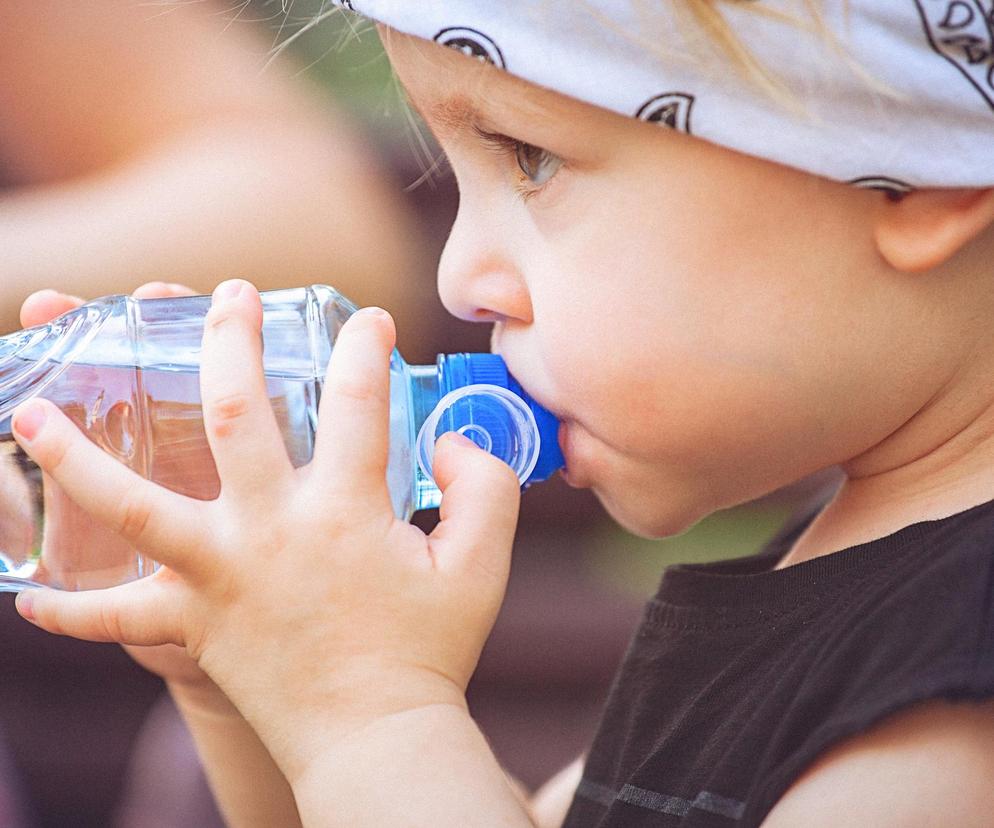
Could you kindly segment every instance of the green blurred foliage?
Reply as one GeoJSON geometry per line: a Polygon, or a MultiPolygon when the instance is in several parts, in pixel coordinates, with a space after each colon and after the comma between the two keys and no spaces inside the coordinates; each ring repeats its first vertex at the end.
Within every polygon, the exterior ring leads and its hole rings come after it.
{"type": "Polygon", "coordinates": [[[590,553],[584,562],[592,576],[622,590],[640,596],[646,595],[656,587],[662,570],[669,565],[679,563],[703,563],[711,560],[736,558],[755,553],[782,527],[794,510],[794,504],[783,501],[746,504],[711,514],[680,535],[654,540],[637,537],[625,531],[612,522],[605,522],[591,532],[590,553]]]}
{"type": "Polygon", "coordinates": [[[251,22],[267,33],[271,41],[271,57],[286,53],[300,67],[299,72],[309,80],[324,87],[344,106],[363,121],[381,126],[397,122],[398,106],[401,97],[375,27],[370,21],[320,0],[254,0],[229,12],[232,21],[251,22]]]}

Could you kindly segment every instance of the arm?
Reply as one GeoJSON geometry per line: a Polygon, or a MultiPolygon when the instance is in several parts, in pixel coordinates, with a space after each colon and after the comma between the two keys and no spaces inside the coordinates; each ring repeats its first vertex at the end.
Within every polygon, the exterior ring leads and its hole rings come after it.
{"type": "Polygon", "coordinates": [[[167,682],[169,691],[193,737],[213,794],[227,825],[237,828],[290,828],[300,825],[296,804],[289,785],[255,732],[222,692],[208,680],[190,684],[167,682]]]}
{"type": "Polygon", "coordinates": [[[468,828],[472,826],[506,826],[510,828],[534,828],[526,808],[490,750],[488,744],[461,702],[431,704],[379,718],[357,729],[344,731],[336,743],[309,763],[307,769],[292,781],[304,825],[382,826],[387,825],[434,826],[438,828],[468,828]],[[337,815],[333,821],[326,816],[330,813],[337,815]]]}
{"type": "Polygon", "coordinates": [[[820,828],[843,825],[867,825],[896,828],[912,828],[936,825],[989,826],[994,802],[994,702],[958,702],[933,701],[893,715],[870,730],[839,744],[817,760],[785,793],[763,823],[764,828],[793,828],[799,825],[820,828]]]}
{"type": "Polygon", "coordinates": [[[529,801],[528,807],[531,817],[537,828],[559,828],[563,823],[582,776],[585,760],[585,756],[580,756],[548,780],[529,801]]]}

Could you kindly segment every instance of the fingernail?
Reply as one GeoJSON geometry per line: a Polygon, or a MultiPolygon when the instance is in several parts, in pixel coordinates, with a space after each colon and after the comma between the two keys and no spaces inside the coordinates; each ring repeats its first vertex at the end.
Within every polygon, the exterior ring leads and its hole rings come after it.
{"type": "Polygon", "coordinates": [[[18,612],[23,618],[30,621],[34,621],[33,605],[34,597],[32,593],[34,591],[29,589],[18,594],[15,600],[15,605],[18,612]]]}
{"type": "Polygon", "coordinates": [[[360,314],[378,317],[385,317],[389,314],[383,309],[376,306],[368,306],[360,309],[356,314],[360,314]]]}
{"type": "Polygon", "coordinates": [[[451,432],[447,432],[439,439],[445,439],[461,447],[475,448],[479,448],[475,442],[461,434],[453,431],[451,432]]]}
{"type": "Polygon", "coordinates": [[[27,441],[33,441],[47,420],[47,414],[44,406],[39,401],[30,401],[17,411],[14,417],[12,425],[18,436],[27,441]]]}
{"type": "Polygon", "coordinates": [[[246,283],[241,280],[230,280],[220,284],[215,290],[213,294],[213,303],[231,300],[239,296],[243,290],[246,283]]]}

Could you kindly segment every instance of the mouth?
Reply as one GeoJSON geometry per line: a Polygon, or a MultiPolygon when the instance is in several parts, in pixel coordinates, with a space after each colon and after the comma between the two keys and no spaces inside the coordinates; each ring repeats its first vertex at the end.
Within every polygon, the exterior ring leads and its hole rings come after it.
{"type": "Polygon", "coordinates": [[[553,401],[546,396],[544,388],[540,387],[541,383],[533,382],[528,370],[519,371],[517,362],[500,348],[498,340],[495,336],[491,342],[491,352],[500,356],[505,362],[508,372],[521,386],[524,391],[536,402],[556,417],[561,422],[569,419],[569,415],[553,401]]]}
{"type": "Polygon", "coordinates": [[[561,407],[546,395],[541,383],[531,381],[528,370],[518,372],[516,361],[501,349],[496,334],[491,340],[491,351],[503,358],[510,374],[533,400],[547,410],[559,421],[557,440],[565,461],[564,467],[560,470],[560,474],[570,487],[587,488],[588,484],[576,473],[576,448],[571,449],[572,442],[569,432],[577,427],[575,420],[561,407]]]}

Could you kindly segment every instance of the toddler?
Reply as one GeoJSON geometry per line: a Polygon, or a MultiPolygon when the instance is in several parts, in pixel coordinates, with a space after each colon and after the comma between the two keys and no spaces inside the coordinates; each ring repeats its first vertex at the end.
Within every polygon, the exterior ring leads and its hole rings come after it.
{"type": "Polygon", "coordinates": [[[446,152],[460,186],[460,209],[437,271],[441,298],[455,316],[493,325],[493,347],[534,397],[559,416],[568,483],[592,489],[618,523],[643,536],[671,536],[708,515],[837,464],[845,478],[827,506],[796,521],[755,557],[668,569],[632,642],[589,754],[528,801],[503,772],[468,714],[463,693],[504,596],[519,490],[512,471],[455,434],[440,438],[435,467],[444,502],[431,535],[393,517],[385,481],[391,317],[368,307],[347,322],[329,365],[313,462],[293,470],[266,397],[260,358],[258,293],[245,281],[220,284],[204,331],[202,385],[207,429],[223,486],[217,501],[193,501],[142,480],[91,445],[50,403],[31,401],[13,419],[18,442],[80,504],[165,566],[153,576],[110,590],[71,594],[34,590],[18,596],[20,613],[49,631],[146,647],[144,659],[166,678],[197,739],[219,800],[232,824],[382,826],[683,826],[988,825],[994,802],[994,439],[994,290],[994,99],[990,15],[984,3],[858,1],[837,12],[808,3],[524,2],[345,2],[376,20],[400,82],[446,152]]]}

